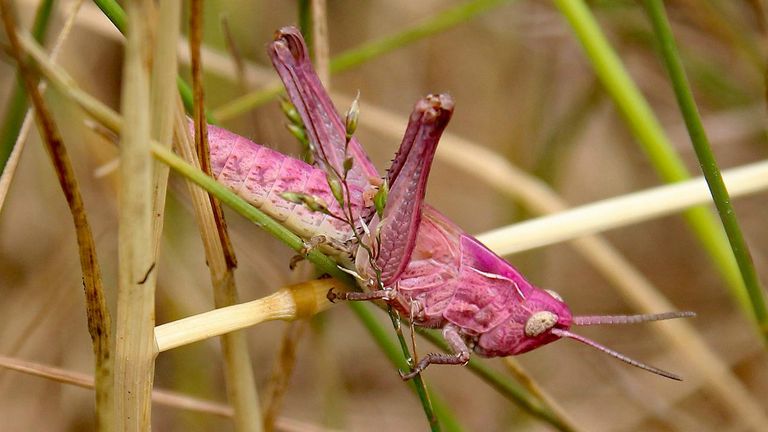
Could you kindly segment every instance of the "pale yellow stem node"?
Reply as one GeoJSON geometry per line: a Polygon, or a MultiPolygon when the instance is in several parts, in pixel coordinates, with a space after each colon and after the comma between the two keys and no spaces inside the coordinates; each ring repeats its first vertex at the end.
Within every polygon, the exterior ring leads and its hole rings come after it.
{"type": "Polygon", "coordinates": [[[161,325],[155,328],[155,336],[158,353],[167,350],[241,329],[267,321],[280,320],[290,321],[311,316],[323,311],[334,305],[326,296],[331,289],[337,292],[347,291],[346,285],[333,278],[313,280],[285,287],[266,297],[253,301],[217,309],[161,325]]]}

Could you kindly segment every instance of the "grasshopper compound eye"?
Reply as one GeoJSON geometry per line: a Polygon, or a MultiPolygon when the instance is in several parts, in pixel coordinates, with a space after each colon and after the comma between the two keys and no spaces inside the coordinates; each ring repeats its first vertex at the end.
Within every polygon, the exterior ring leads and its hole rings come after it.
{"type": "Polygon", "coordinates": [[[551,312],[547,311],[540,311],[531,315],[526,322],[524,329],[525,335],[529,337],[536,337],[549,330],[554,327],[558,320],[558,316],[551,312]]]}

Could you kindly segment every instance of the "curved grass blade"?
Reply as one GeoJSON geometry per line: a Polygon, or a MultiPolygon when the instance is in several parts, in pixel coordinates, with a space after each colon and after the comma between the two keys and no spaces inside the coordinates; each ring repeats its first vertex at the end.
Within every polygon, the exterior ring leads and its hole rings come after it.
{"type": "MultiPolygon", "coordinates": [[[[597,75],[623,115],[630,129],[662,178],[668,182],[674,182],[690,178],[690,174],[665,133],[649,105],[624,67],[615,51],[610,45],[591,12],[583,0],[555,0],[556,5],[568,22],[582,46],[597,75]]],[[[754,307],[761,307],[752,303],[741,276],[739,269],[724,232],[718,224],[713,214],[703,207],[698,207],[686,211],[684,220],[688,223],[726,281],[732,295],[749,316],[764,316],[764,311],[757,312],[754,307]]],[[[758,329],[764,338],[768,338],[768,326],[758,329]]]]}
{"type": "Polygon", "coordinates": [[[659,43],[660,50],[674,89],[676,97],[695,151],[736,260],[752,306],[752,311],[767,343],[768,341],[768,313],[763,292],[747,245],[740,227],[728,193],[705,131],[679,55],[669,21],[666,14],[663,3],[659,0],[645,0],[644,5],[659,43]]]}

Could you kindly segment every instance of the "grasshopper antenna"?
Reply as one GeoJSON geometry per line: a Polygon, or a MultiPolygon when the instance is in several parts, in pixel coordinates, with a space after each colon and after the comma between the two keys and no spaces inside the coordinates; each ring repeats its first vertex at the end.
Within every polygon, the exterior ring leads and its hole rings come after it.
{"type": "Polygon", "coordinates": [[[642,363],[617,352],[595,342],[587,338],[562,329],[552,328],[551,333],[560,337],[565,337],[573,339],[583,343],[599,350],[628,364],[658,375],[678,381],[682,381],[681,377],[677,375],[649,365],[642,363]]]}
{"type": "MultiPolygon", "coordinates": [[[[573,317],[573,325],[585,326],[594,325],[630,324],[696,316],[695,312],[685,311],[683,312],[671,312],[656,314],[624,315],[590,316],[579,316],[573,317]]],[[[573,339],[597,349],[626,363],[644,370],[673,380],[682,381],[681,377],[677,375],[649,365],[642,363],[606,347],[585,337],[575,334],[563,329],[554,328],[550,331],[557,336],[573,339]]]]}
{"type": "Polygon", "coordinates": [[[623,315],[578,316],[573,317],[573,325],[583,326],[596,325],[604,325],[631,324],[664,320],[682,318],[695,317],[696,313],[689,311],[684,311],[680,312],[670,312],[655,314],[623,315]]]}

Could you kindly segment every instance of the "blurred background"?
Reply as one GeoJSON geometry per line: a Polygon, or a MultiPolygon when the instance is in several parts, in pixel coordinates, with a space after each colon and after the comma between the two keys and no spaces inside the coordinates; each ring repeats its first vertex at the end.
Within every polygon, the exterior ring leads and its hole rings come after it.
{"type": "MultiPolygon", "coordinates": [[[[656,186],[662,183],[596,76],[566,22],[550,1],[502,1],[474,18],[331,77],[332,93],[346,104],[359,91],[362,117],[378,109],[396,116],[400,125],[386,133],[362,126],[356,134],[382,172],[395,151],[414,101],[431,92],[449,92],[457,104],[448,132],[490,149],[549,185],[572,206],[656,186]]],[[[78,256],[71,219],[46,153],[35,130],[27,144],[0,218],[0,354],[92,374],[92,346],[87,331],[78,256]]],[[[573,341],[561,341],[518,357],[519,362],[584,431],[737,431],[757,429],[723,403],[723,397],[690,367],[685,355],[653,330],[664,323],[583,329],[579,332],[634,358],[684,375],[684,383],[673,382],[632,368],[573,341]]],[[[732,167],[766,158],[764,61],[765,31],[761,1],[679,0],[666,2],[675,36],[720,167],[732,167]]],[[[296,362],[280,415],[315,427],[342,430],[418,431],[428,429],[419,402],[347,307],[342,304],[302,326],[296,349],[296,362]]],[[[731,296],[721,275],[681,217],[671,216],[610,231],[603,236],[679,309],[699,313],[690,323],[765,415],[768,373],[765,345],[731,296]]],[[[296,2],[267,0],[205,2],[206,103],[215,110],[240,95],[275,81],[264,49],[277,28],[298,22],[296,2]],[[248,63],[246,80],[238,80],[220,23],[225,18],[238,49],[248,63]]],[[[110,302],[114,315],[117,259],[116,146],[83,125],[84,115],[61,95],[49,91],[48,98],[72,156],[96,240],[110,302]]],[[[691,171],[700,173],[647,17],[637,1],[589,1],[602,27],[691,171]]],[[[159,272],[156,322],[162,323],[212,309],[213,300],[204,256],[184,182],[172,174],[159,272]]],[[[92,429],[93,392],[0,369],[0,430],[80,431],[92,429]]],[[[506,257],[537,286],[558,291],[576,314],[614,314],[635,312],[583,255],[566,243],[506,257]]],[[[535,216],[534,212],[474,177],[484,166],[458,168],[442,159],[438,148],[426,200],[473,234],[535,216]]],[[[123,38],[93,4],[85,2],[59,60],[84,89],[115,108],[119,106],[123,38]]],[[[380,1],[328,0],[328,22],[331,56],[378,38],[417,26],[462,1],[380,1]]],[[[553,429],[522,411],[462,367],[431,366],[424,377],[441,394],[467,431],[544,431],[553,429]]],[[[254,300],[309,275],[305,267],[293,275],[287,266],[293,252],[233,212],[226,211],[240,265],[236,274],[242,300],[254,300]]],[[[217,401],[226,401],[219,341],[208,340],[159,355],[154,386],[217,401]]],[[[224,127],[291,155],[300,152],[296,141],[287,131],[276,99],[222,121],[224,127]]],[[[761,279],[766,282],[767,209],[765,192],[733,200],[761,279]]],[[[266,387],[288,324],[274,321],[247,330],[258,388],[266,387]]],[[[154,405],[153,426],[159,431],[233,430],[228,419],[154,405]]],[[[15,76],[15,64],[0,54],[0,115],[5,109],[15,76]]],[[[48,42],[56,36],[72,1],[55,2],[48,42]]],[[[15,1],[25,26],[30,23],[38,1],[15,1]]],[[[181,75],[188,77],[187,54],[181,52],[181,75]]],[[[419,343],[420,354],[434,349],[426,342],[419,343]]],[[[378,313],[382,323],[390,329],[387,315],[378,313]]],[[[489,363],[504,372],[500,359],[489,363]]]]}

